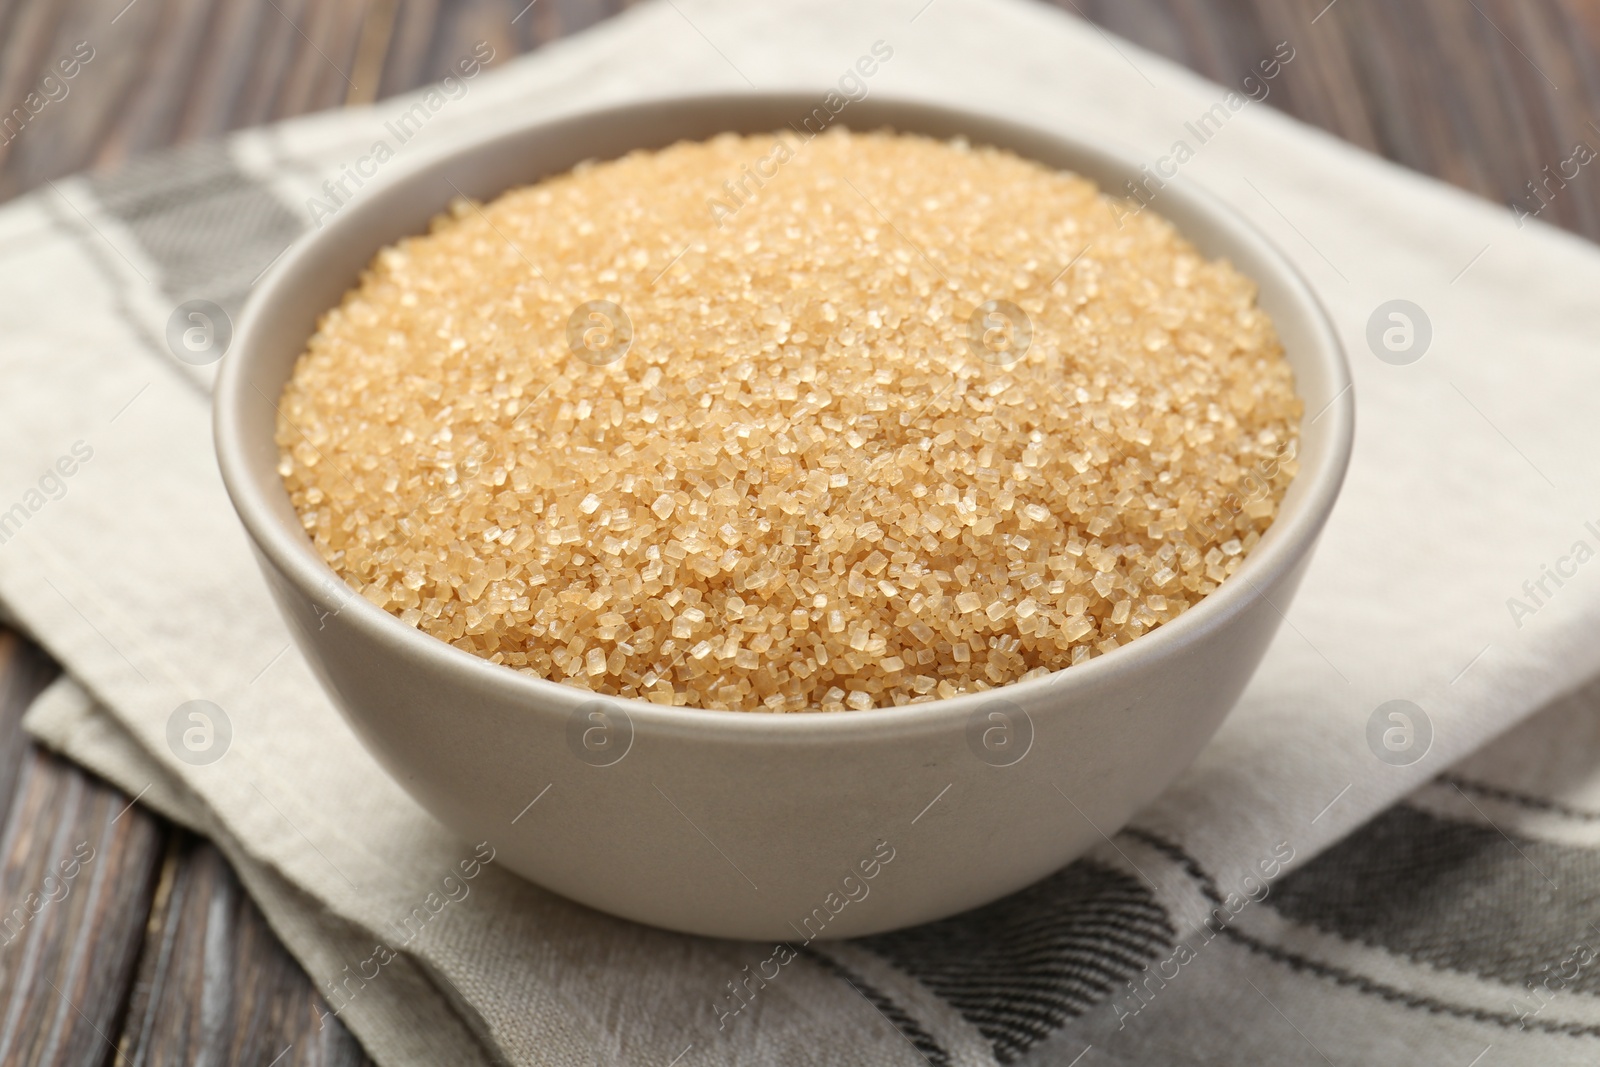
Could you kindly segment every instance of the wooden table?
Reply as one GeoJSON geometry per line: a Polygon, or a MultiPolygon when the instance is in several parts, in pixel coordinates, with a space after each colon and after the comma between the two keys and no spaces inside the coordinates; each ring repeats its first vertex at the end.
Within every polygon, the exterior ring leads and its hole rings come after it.
{"type": "MultiPolygon", "coordinates": [[[[47,907],[8,943],[0,930],[0,1064],[354,1064],[367,1062],[358,1044],[335,1021],[318,1028],[321,1001],[311,981],[283,949],[214,847],[146,812],[118,791],[27,742],[18,725],[22,711],[59,669],[24,638],[0,630],[0,908],[10,912],[79,842],[91,843],[97,858],[66,898],[47,907]]],[[[84,39],[97,50],[61,109],[0,148],[0,200],[85,167],[109,167],[142,151],[311,111],[364,102],[440,78],[452,58],[484,39],[505,57],[579,30],[624,6],[613,0],[462,0],[0,0],[0,116],[19,103],[56,59],[84,39]]],[[[1540,205],[1530,190],[1583,143],[1600,150],[1600,0],[1107,0],[1057,0],[1061,6],[1221,82],[1236,82],[1280,41],[1291,41],[1297,57],[1276,82],[1267,102],[1359,145],[1505,204],[1519,197],[1530,211],[1540,205]]],[[[1542,219],[1600,239],[1600,166],[1547,194],[1542,219]]]]}

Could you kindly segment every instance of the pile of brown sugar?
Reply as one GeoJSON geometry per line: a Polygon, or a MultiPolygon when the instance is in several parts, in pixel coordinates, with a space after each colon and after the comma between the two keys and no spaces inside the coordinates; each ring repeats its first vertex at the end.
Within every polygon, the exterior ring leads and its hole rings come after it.
{"type": "Polygon", "coordinates": [[[1278,339],[1250,281],[1225,262],[1207,261],[1154,212],[1131,213],[1083,179],[999,151],[911,136],[834,130],[809,142],[729,135],[579,168],[480,205],[459,201],[426,233],[385,249],[312,338],[280,400],[281,474],[306,530],[329,565],[366,598],[424,632],[500,664],[601,693],[701,708],[785,711],[867,709],[988,689],[1097,657],[1180,615],[1230,576],[1270,524],[1293,473],[1301,405],[1278,339]]]}

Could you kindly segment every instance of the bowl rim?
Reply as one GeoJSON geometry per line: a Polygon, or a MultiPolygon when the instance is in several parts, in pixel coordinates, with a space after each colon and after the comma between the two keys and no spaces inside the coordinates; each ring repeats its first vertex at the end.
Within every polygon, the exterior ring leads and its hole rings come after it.
{"type": "MultiPolygon", "coordinates": [[[[1037,678],[922,703],[829,713],[714,710],[598,693],[498,665],[415,628],[367,600],[326,564],[302,530],[280,523],[267,499],[284,490],[274,471],[266,482],[253,476],[239,414],[247,400],[258,335],[295,274],[366,215],[381,209],[384,197],[474,155],[573,124],[624,121],[652,112],[669,113],[754,104],[810,108],[815,95],[801,92],[726,92],[673,96],[564,112],[497,129],[440,151],[373,184],[365,197],[322,227],[303,232],[256,284],[247,301],[213,392],[214,441],[223,481],[236,511],[257,551],[312,603],[327,603],[330,591],[343,589],[344,601],[328,606],[373,641],[460,677],[464,693],[485,687],[529,708],[568,714],[599,701],[622,714],[634,731],[747,738],[831,731],[849,737],[900,736],[964,727],[974,712],[999,700],[1034,709],[1071,710],[1073,696],[1097,693],[1222,629],[1307,557],[1337,499],[1353,448],[1354,392],[1345,351],[1323,305],[1294,263],[1245,216],[1182,175],[1166,180],[1160,195],[1204,216],[1278,275],[1274,280],[1305,313],[1314,360],[1337,391],[1311,421],[1331,420],[1324,452],[1295,478],[1304,495],[1274,519],[1270,538],[1247,555],[1237,572],[1183,614],[1109,653],[1037,678]]],[[[1053,141],[1072,155],[1134,176],[1142,165],[1137,158],[1086,134],[1042,127],[924,100],[874,93],[872,110],[958,122],[973,143],[1034,140],[1053,141]]],[[[837,123],[851,128],[848,109],[837,123]]],[[[856,127],[881,128],[893,119],[856,127]]]]}

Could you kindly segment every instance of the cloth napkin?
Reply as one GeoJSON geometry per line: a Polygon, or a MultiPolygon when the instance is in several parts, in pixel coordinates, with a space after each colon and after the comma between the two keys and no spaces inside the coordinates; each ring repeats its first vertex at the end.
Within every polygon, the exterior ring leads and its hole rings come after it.
{"type": "Polygon", "coordinates": [[[711,1064],[1482,1063],[1594,1063],[1600,1031],[1600,933],[1586,918],[1600,889],[1600,732],[1586,680],[1600,671],[1600,501],[1596,494],[1600,253],[1581,241],[1375,159],[1280,114],[1264,103],[1316,26],[1296,23],[1231,85],[1215,85],[1082,22],[1019,0],[911,0],[900,2],[657,0],[541,53],[367,109],[312,116],[138,162],[113,175],[58,181],[0,210],[0,601],[68,670],[27,715],[33,735],[214,840],[335,1011],[381,1064],[711,1064]],[[288,641],[223,493],[210,448],[208,394],[215,367],[174,359],[170,330],[181,301],[209,299],[234,316],[260,272],[332,202],[328,189],[420,99],[429,117],[382,167],[399,170],[507,122],[670,93],[755,88],[918,97],[1099,138],[1207,188],[1256,222],[1303,268],[1336,321],[1353,361],[1359,428],[1350,478],[1309,573],[1261,670],[1215,740],[1175,786],[1094,854],[1007,900],[928,927],[809,949],[765,984],[749,981],[776,947],[684,937],[612,919],[514,878],[493,863],[493,843],[460,842],[416,806],[364,753],[288,641]],[[193,700],[214,709],[209,763],[182,741],[193,700]],[[893,53],[869,79],[850,72],[881,40],[893,53]]]}

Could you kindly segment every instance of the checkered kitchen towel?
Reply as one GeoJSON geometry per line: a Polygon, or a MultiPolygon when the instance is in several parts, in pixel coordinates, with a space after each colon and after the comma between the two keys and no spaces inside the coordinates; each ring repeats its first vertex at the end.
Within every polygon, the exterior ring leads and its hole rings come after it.
{"type": "Polygon", "coordinates": [[[1261,102],[1295,72],[1293,34],[1227,87],[1208,83],[1083,24],[1018,0],[874,2],[674,0],[648,5],[540,54],[375,108],[311,117],[43,189],[0,210],[0,600],[69,670],[28,714],[34,735],[216,840],[338,1015],[383,1064],[945,1064],[1276,1063],[1578,1064],[1600,1061],[1600,854],[1600,691],[1582,689],[1600,670],[1600,500],[1596,485],[1600,254],[1585,243],[1382,163],[1286,118],[1261,102]],[[921,97],[1102,137],[1212,190],[1252,218],[1300,263],[1333,313],[1353,356],[1360,425],[1350,480],[1311,571],[1260,673],[1212,745],[1168,793],[1095,854],[1003,902],[924,928],[808,948],[708,941],[605,918],[503,873],[488,850],[451,838],[373,765],[289,646],[220,487],[209,445],[207,395],[214,368],[176,359],[167,328],[178,303],[204,298],[235,314],[257,276],[316,215],[396,170],[499,124],[617,100],[746,85],[809,89],[842,114],[861,92],[921,97]],[[201,765],[166,733],[175,708],[197,698],[225,708],[231,741],[223,761],[201,765]],[[878,43],[893,54],[866,80],[848,72],[878,43]]]}

